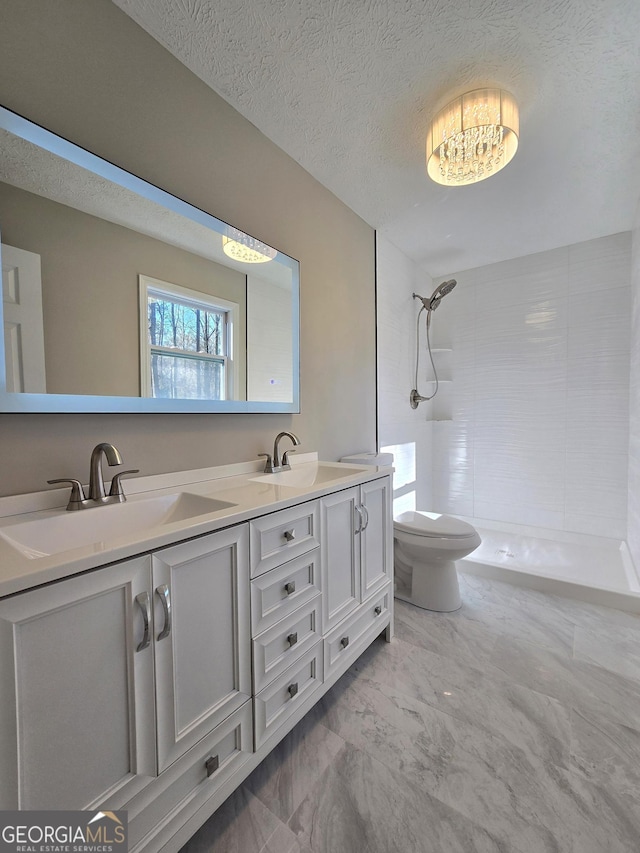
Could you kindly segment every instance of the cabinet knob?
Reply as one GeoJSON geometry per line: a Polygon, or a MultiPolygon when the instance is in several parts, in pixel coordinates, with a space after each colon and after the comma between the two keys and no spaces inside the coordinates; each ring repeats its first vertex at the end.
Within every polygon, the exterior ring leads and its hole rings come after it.
{"type": "Polygon", "coordinates": [[[340,644],[343,649],[347,647],[349,644],[349,638],[350,637],[346,636],[341,639],[340,644]]]}
{"type": "Polygon", "coordinates": [[[295,529],[290,529],[292,530],[288,530],[284,531],[283,535],[286,541],[289,542],[293,541],[295,538],[295,529]]]}
{"type": "Polygon", "coordinates": [[[377,605],[374,609],[374,613],[377,617],[378,616],[380,615],[382,611],[382,607],[381,605],[377,605]]]}
{"type": "Polygon", "coordinates": [[[298,636],[297,632],[292,632],[294,633],[289,634],[287,638],[288,643],[290,647],[293,647],[298,641],[298,636]]]}
{"type": "Polygon", "coordinates": [[[205,762],[205,766],[207,774],[207,777],[209,777],[218,770],[219,766],[219,755],[215,755],[208,758],[205,762]]]}
{"type": "Polygon", "coordinates": [[[290,684],[288,688],[288,692],[291,698],[293,698],[298,692],[298,682],[297,682],[290,684]]]}
{"type": "Polygon", "coordinates": [[[290,581],[292,582],[289,582],[284,585],[284,589],[287,595],[291,595],[295,590],[296,588],[295,581],[290,581]]]}

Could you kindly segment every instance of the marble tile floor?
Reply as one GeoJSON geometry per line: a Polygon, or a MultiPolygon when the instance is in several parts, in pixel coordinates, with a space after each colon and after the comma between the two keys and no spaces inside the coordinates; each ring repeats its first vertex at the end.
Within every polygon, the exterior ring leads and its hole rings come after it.
{"type": "Polygon", "coordinates": [[[319,703],[184,847],[182,853],[499,853],[640,853],[640,617],[468,575],[460,575],[463,607],[454,614],[433,614],[396,600],[396,637],[390,645],[378,639],[319,703]]]}

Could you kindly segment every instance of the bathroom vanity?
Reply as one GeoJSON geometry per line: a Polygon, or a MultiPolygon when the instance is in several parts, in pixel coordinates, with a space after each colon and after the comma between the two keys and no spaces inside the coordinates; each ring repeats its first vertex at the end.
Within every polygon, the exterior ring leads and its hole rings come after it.
{"type": "Polygon", "coordinates": [[[0,809],[125,809],[128,813],[130,850],[176,852],[377,637],[384,632],[389,641],[393,625],[391,469],[318,462],[313,454],[300,455],[288,472],[261,474],[259,462],[126,481],[127,503],[65,514],[68,489],[0,499],[0,809]]]}

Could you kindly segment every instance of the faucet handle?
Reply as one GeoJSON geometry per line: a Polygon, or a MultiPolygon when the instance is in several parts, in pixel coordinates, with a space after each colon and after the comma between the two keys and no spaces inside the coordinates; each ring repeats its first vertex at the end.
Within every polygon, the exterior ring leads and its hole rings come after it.
{"type": "Polygon", "coordinates": [[[60,478],[58,479],[47,480],[48,484],[54,484],[67,483],[71,484],[71,493],[67,509],[68,510],[72,511],[80,508],[81,503],[85,500],[85,496],[82,484],[79,480],[70,478],[60,478]]]}
{"type": "Polygon", "coordinates": [[[273,465],[272,458],[271,454],[267,453],[259,453],[257,457],[266,457],[267,460],[265,464],[264,473],[271,473],[273,470],[273,465]]]}
{"type": "Polygon", "coordinates": [[[123,501],[127,500],[122,488],[121,478],[125,475],[139,473],[139,469],[131,469],[122,471],[115,474],[112,479],[109,494],[110,497],[119,497],[123,501]]]}
{"type": "Polygon", "coordinates": [[[282,462],[282,467],[284,468],[285,466],[290,467],[289,464],[289,455],[296,452],[296,448],[290,448],[283,453],[282,462]]]}

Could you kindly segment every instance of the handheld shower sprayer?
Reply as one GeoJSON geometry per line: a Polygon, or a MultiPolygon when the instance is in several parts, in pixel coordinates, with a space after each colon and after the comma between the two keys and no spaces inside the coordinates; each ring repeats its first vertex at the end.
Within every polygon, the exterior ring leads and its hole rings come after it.
{"type": "Polygon", "coordinates": [[[451,279],[441,283],[433,292],[430,297],[423,297],[413,292],[413,297],[418,299],[423,303],[418,313],[417,326],[416,359],[415,382],[415,386],[410,395],[410,404],[413,409],[417,408],[420,402],[431,400],[436,395],[439,385],[437,374],[432,354],[429,334],[431,318],[431,314],[440,304],[442,298],[451,292],[455,287],[457,283],[455,279],[451,279]],[[432,395],[426,397],[419,394],[417,389],[418,381],[419,357],[419,325],[420,315],[423,310],[427,310],[426,323],[426,328],[428,351],[435,379],[435,389],[432,395]]]}
{"type": "Polygon", "coordinates": [[[440,284],[434,291],[430,297],[426,298],[414,293],[413,297],[418,299],[423,303],[423,307],[427,310],[435,310],[439,305],[443,297],[451,292],[455,287],[457,283],[456,279],[451,279],[440,284]]]}

